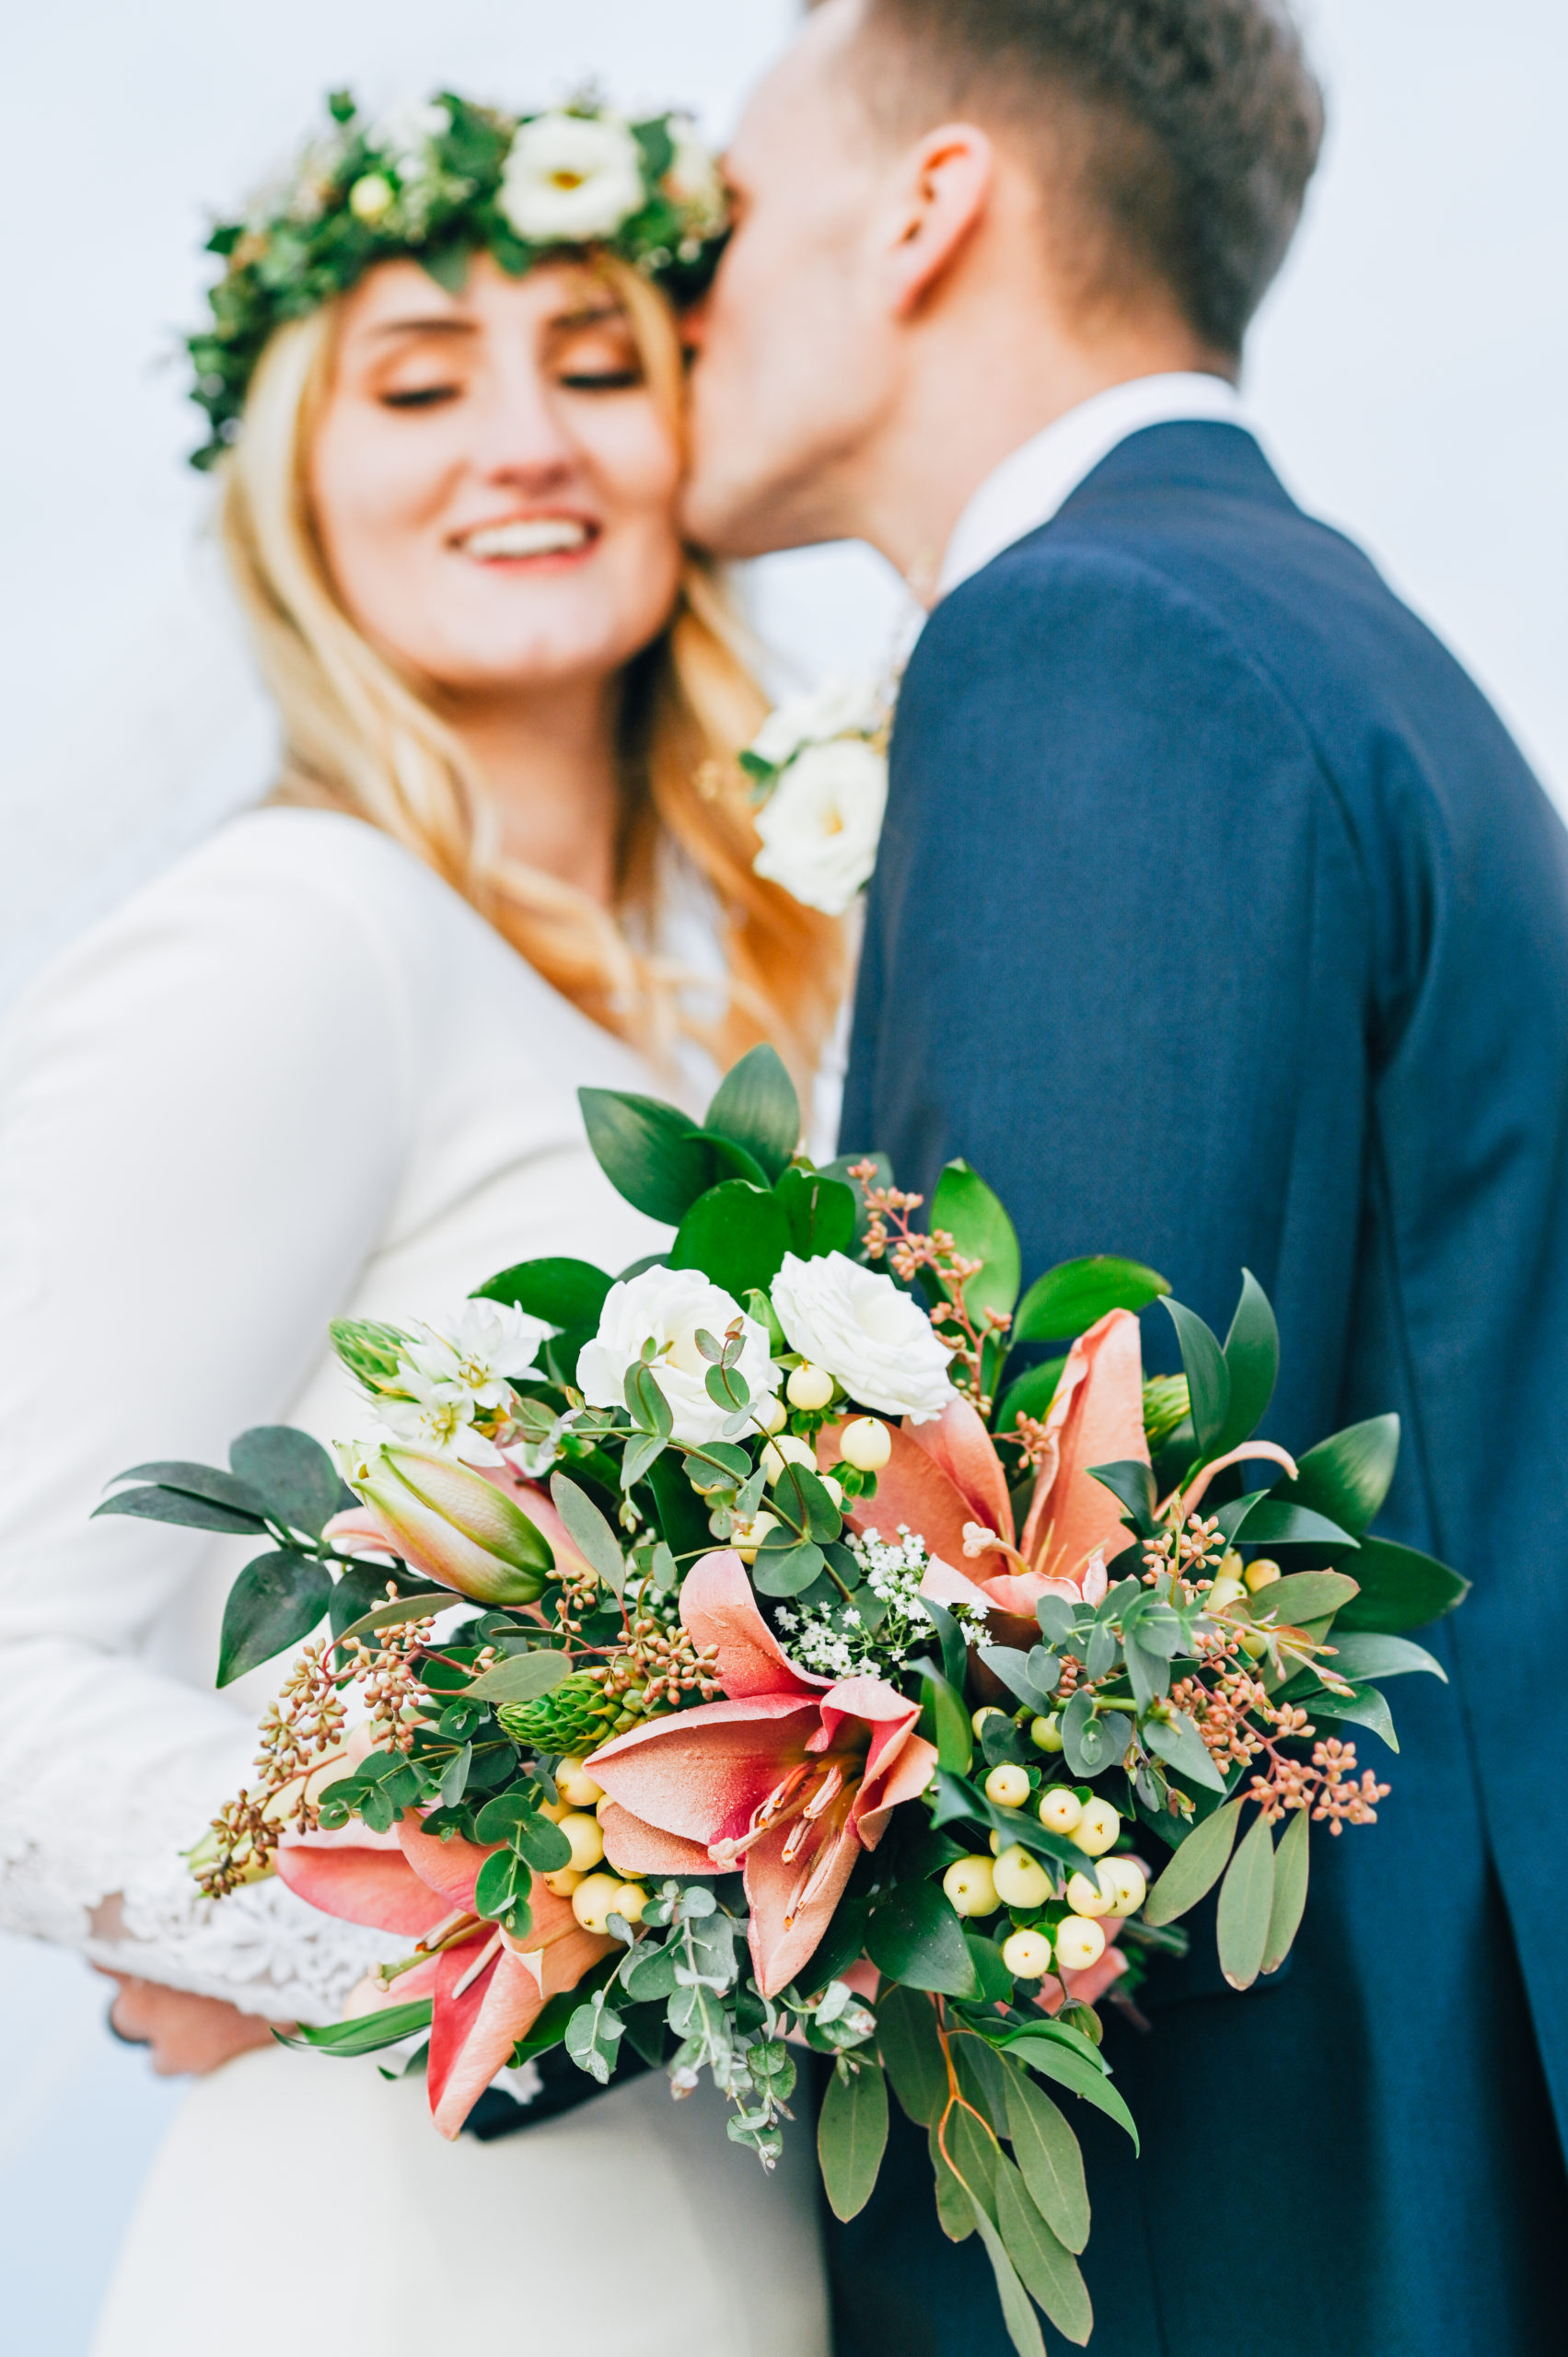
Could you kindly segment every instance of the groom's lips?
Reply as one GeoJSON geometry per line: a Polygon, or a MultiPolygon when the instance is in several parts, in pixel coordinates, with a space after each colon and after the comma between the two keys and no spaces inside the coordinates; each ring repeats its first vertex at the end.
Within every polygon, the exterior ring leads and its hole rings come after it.
{"type": "Polygon", "coordinates": [[[512,517],[475,527],[454,537],[450,544],[457,552],[490,569],[557,570],[587,559],[601,534],[597,519],[563,511],[512,517]]]}

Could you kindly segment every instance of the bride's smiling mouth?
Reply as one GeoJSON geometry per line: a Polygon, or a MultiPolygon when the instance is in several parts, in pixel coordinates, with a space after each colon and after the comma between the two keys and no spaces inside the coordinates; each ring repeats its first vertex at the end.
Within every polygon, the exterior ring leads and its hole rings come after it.
{"type": "Polygon", "coordinates": [[[560,513],[509,519],[476,528],[455,537],[451,544],[460,554],[487,566],[554,565],[582,560],[590,554],[601,533],[597,521],[579,516],[560,513]]]}

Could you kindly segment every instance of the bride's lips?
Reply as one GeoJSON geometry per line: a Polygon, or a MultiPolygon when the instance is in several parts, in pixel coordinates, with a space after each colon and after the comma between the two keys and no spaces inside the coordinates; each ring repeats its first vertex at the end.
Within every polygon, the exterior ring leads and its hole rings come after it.
{"type": "Polygon", "coordinates": [[[459,552],[489,568],[555,570],[586,560],[598,541],[600,528],[592,517],[559,512],[512,518],[477,527],[454,537],[452,544],[459,552]]]}

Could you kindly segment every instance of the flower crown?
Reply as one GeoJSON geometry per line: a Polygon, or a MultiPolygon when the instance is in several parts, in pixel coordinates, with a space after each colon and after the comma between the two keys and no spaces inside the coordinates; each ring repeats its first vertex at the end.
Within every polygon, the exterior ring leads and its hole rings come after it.
{"type": "Polygon", "coordinates": [[[670,114],[633,122],[589,100],[518,118],[445,92],[426,102],[405,101],[367,123],[347,92],[330,96],[331,129],[311,142],[286,178],[265,190],[243,220],[218,225],[206,245],[228,265],[209,295],[212,320],[186,341],[195,373],[193,397],[209,419],[210,437],[192,463],[207,469],[236,438],[252,373],[273,330],[348,291],[371,266],[396,256],[412,257],[449,291],[459,291],[470,254],[484,250],[514,277],[563,247],[599,247],[625,260],[679,302],[692,300],[709,282],[726,230],[724,195],[714,161],[688,118],[670,114]]]}

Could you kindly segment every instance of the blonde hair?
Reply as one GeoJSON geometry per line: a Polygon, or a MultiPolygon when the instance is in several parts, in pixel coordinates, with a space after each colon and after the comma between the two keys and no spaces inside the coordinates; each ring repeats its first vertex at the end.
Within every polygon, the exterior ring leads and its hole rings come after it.
{"type": "MultiPolygon", "coordinates": [[[[284,726],[286,765],[274,798],[342,808],[392,834],[460,892],[546,981],[596,1021],[662,1061],[679,1030],[702,1039],[726,1064],[762,1038],[772,1040],[801,1083],[813,1072],[844,984],[843,929],[753,873],[756,834],[736,756],[755,733],[768,705],[740,651],[738,631],[710,568],[688,553],[673,613],[658,639],[629,666],[622,726],[623,805],[616,907],[608,911],[582,890],[505,853],[494,797],[431,695],[369,644],[345,610],[324,557],[308,492],[309,447],[331,379],[338,304],[331,304],[274,333],[251,380],[240,440],[223,463],[221,537],[284,726]],[[691,980],[654,951],[662,840],[676,844],[711,888],[721,913],[727,987],[719,1020],[705,1023],[691,1006],[691,980]]],[[[594,259],[627,314],[649,386],[678,435],[683,419],[682,362],[675,318],[666,298],[616,257],[594,259]]]]}

